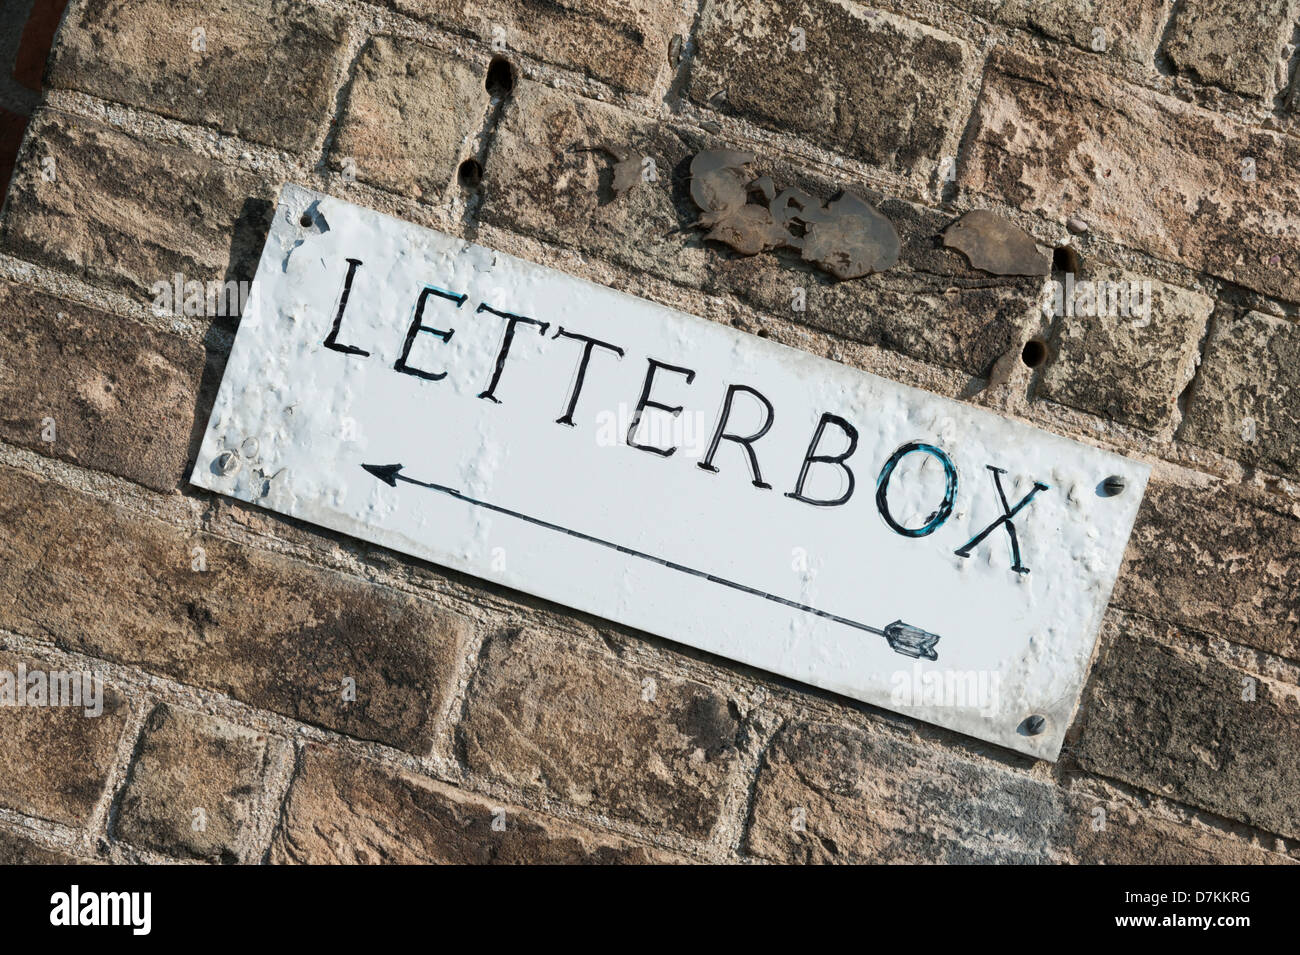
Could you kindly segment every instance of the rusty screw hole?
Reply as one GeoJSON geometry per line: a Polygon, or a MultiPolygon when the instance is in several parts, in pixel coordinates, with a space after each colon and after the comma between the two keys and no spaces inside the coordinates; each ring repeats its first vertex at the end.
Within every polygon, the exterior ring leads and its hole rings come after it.
{"type": "Polygon", "coordinates": [[[1047,346],[1042,340],[1032,339],[1025,343],[1022,350],[1022,360],[1025,365],[1031,368],[1037,368],[1045,362],[1048,356],[1047,346]]]}
{"type": "Polygon", "coordinates": [[[493,58],[489,65],[485,81],[485,89],[494,96],[506,96],[512,91],[514,83],[514,70],[509,61],[503,57],[498,56],[493,58]]]}
{"type": "Polygon", "coordinates": [[[475,189],[480,185],[482,178],[482,167],[477,160],[471,158],[463,161],[458,168],[458,182],[464,189],[475,189]]]}

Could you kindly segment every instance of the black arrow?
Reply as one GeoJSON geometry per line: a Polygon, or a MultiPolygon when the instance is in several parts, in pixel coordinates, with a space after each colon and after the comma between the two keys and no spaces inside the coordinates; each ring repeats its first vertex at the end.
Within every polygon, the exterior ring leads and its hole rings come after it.
{"type": "Polygon", "coordinates": [[[494,504],[473,498],[448,486],[416,480],[402,474],[403,464],[376,465],[361,464],[365,470],[391,487],[401,481],[442,493],[475,506],[480,507],[642,559],[743,592],[883,637],[896,652],[914,658],[938,659],[934,646],[941,637],[899,620],[886,625],[883,630],[769,593],[690,567],[633,549],[494,504]]]}

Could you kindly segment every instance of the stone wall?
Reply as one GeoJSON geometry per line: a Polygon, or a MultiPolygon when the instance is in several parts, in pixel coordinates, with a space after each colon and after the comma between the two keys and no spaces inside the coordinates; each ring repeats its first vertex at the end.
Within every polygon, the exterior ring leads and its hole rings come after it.
{"type": "Polygon", "coordinates": [[[385,0],[71,0],[0,217],[0,669],[95,670],[108,683],[100,717],[51,708],[0,709],[0,861],[615,861],[1286,862],[1300,859],[1300,126],[1293,81],[1297,0],[901,0],[876,8],[832,0],[385,0]],[[285,181],[313,188],[867,370],[1153,462],[1153,475],[1061,762],[1045,764],[191,488],[185,484],[238,318],[157,308],[155,282],[250,279],[275,195],[285,181]],[[893,219],[904,245],[898,267],[865,279],[835,284],[769,255],[743,260],[691,237],[685,163],[700,147],[750,149],[773,179],[826,197],[851,187],[893,219]],[[993,208],[1051,247],[1070,240],[1079,279],[1152,283],[1148,318],[1045,314],[1042,282],[979,273],[934,236],[971,208],[993,208]],[[658,175],[615,200],[598,143],[617,143],[653,160],[658,175]]]}

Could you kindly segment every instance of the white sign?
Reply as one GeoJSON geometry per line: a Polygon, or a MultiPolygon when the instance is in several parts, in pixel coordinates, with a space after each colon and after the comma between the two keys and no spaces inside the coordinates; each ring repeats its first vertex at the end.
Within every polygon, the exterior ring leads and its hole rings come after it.
{"type": "Polygon", "coordinates": [[[1137,462],[301,188],[284,188],[191,480],[201,486],[735,660],[1047,759],[1057,758],[1150,469],[1137,462]]]}

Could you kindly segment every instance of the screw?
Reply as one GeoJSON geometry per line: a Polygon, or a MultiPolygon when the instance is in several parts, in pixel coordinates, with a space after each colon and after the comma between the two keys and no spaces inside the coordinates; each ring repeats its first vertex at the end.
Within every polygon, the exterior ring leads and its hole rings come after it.
{"type": "Polygon", "coordinates": [[[217,466],[222,475],[230,475],[238,471],[240,467],[240,459],[238,453],[234,451],[226,451],[217,458],[217,466]]]}
{"type": "Polygon", "coordinates": [[[1126,482],[1121,476],[1114,475],[1105,479],[1102,484],[1102,488],[1106,496],[1115,496],[1121,493],[1126,487],[1126,482]]]}
{"type": "Polygon", "coordinates": [[[1032,736],[1041,734],[1044,731],[1046,722],[1045,717],[1035,714],[1030,716],[1025,720],[1024,725],[1026,733],[1032,736]]]}

